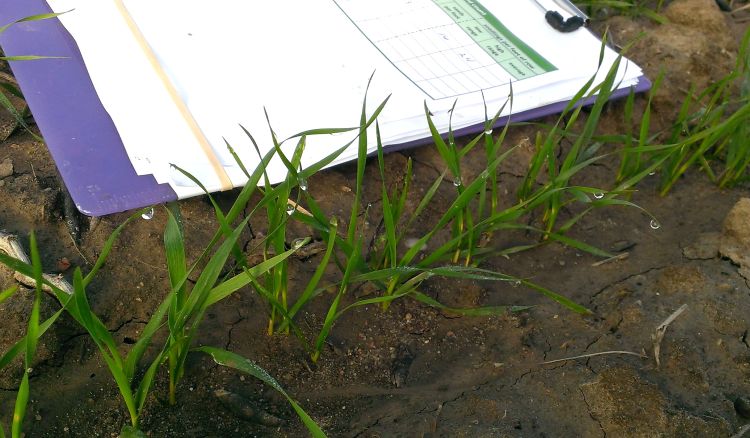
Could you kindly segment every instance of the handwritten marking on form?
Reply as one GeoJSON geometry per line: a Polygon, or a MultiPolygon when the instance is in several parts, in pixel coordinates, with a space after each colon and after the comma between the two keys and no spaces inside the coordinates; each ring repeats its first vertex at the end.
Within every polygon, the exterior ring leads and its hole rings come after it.
{"type": "Polygon", "coordinates": [[[504,85],[513,80],[522,80],[557,69],[514,35],[493,15],[475,0],[384,0],[376,2],[365,0],[336,0],[337,5],[390,62],[432,99],[447,98],[504,85]]]}

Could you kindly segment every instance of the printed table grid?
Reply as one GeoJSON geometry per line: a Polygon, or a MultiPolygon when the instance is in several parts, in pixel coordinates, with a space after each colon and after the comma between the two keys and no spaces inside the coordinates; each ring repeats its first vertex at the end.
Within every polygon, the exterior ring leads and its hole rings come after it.
{"type": "Polygon", "coordinates": [[[392,64],[432,99],[444,99],[504,85],[515,79],[521,79],[535,75],[533,62],[523,57],[524,53],[514,47],[476,11],[462,4],[468,0],[412,0],[408,1],[388,0],[375,3],[364,0],[337,0],[338,5],[392,64]]]}

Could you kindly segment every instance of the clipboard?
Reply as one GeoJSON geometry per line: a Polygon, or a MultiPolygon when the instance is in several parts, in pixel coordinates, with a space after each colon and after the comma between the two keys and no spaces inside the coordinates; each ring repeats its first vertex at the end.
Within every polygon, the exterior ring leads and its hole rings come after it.
{"type": "MultiPolygon", "coordinates": [[[[176,200],[178,196],[169,184],[159,184],[152,175],[139,175],[135,171],[113,121],[98,96],[76,42],[57,18],[21,23],[12,26],[0,36],[0,44],[7,56],[26,55],[54,56],[62,58],[11,62],[11,67],[66,186],[77,208],[85,215],[100,216],[176,200]]],[[[1,0],[0,23],[8,23],[27,16],[53,12],[45,0],[1,0]]],[[[513,122],[537,119],[563,111],[569,102],[560,102],[513,114],[513,122]]],[[[651,88],[651,82],[642,75],[633,88],[615,90],[611,98],[623,98],[632,91],[643,92],[651,88]]],[[[386,151],[395,151],[433,143],[429,137],[398,144],[387,145],[386,151]]],[[[453,131],[458,136],[480,133],[485,128],[481,123],[453,131]]],[[[503,126],[510,120],[508,116],[498,119],[496,126],[503,126]]],[[[582,104],[593,103],[592,98],[582,104]]]]}

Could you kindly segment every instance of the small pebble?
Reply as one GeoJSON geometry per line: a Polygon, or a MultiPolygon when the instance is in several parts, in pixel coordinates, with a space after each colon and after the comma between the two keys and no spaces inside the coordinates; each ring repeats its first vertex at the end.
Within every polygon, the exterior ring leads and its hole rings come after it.
{"type": "Polygon", "coordinates": [[[717,286],[717,288],[718,290],[725,293],[730,292],[731,292],[735,289],[734,288],[731,284],[727,283],[722,283],[717,286]]]}
{"type": "Polygon", "coordinates": [[[71,263],[66,257],[62,257],[58,262],[57,267],[59,272],[63,272],[67,271],[70,267],[71,263]]]}
{"type": "Polygon", "coordinates": [[[0,163],[0,179],[13,175],[14,171],[13,163],[11,159],[7,158],[1,162],[0,163]]]}
{"type": "Polygon", "coordinates": [[[621,240],[615,242],[610,245],[610,250],[614,252],[621,252],[626,251],[632,248],[636,245],[634,242],[632,242],[625,240],[621,240]]]}
{"type": "Polygon", "coordinates": [[[716,0],[716,3],[720,10],[724,11],[725,12],[731,12],[732,8],[729,3],[725,0],[716,0]]]}
{"type": "Polygon", "coordinates": [[[750,419],[750,398],[746,397],[738,397],[734,402],[734,407],[739,416],[744,417],[742,418],[750,419]]]}
{"type": "Polygon", "coordinates": [[[415,357],[407,345],[401,344],[398,348],[396,356],[391,365],[391,383],[397,388],[403,387],[406,383],[411,365],[415,357]]]}

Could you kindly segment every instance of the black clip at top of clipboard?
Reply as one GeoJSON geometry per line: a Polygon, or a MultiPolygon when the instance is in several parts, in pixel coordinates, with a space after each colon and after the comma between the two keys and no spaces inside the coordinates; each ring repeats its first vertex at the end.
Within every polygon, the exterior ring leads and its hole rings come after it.
{"type": "Polygon", "coordinates": [[[555,10],[548,10],[537,0],[535,2],[545,13],[545,18],[548,24],[555,29],[561,32],[566,33],[572,32],[584,26],[588,25],[589,19],[581,10],[568,0],[555,0],[553,1],[565,11],[571,14],[570,18],[565,19],[561,13],[555,10]]]}

